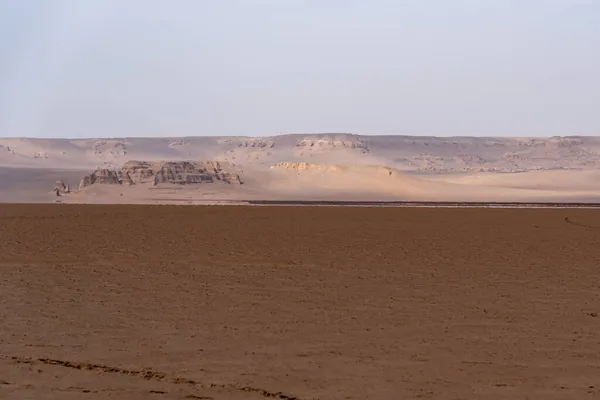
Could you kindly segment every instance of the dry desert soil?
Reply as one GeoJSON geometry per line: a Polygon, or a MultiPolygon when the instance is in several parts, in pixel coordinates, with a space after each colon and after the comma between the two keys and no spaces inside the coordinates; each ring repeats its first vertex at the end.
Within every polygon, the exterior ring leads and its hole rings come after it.
{"type": "Polygon", "coordinates": [[[592,210],[464,209],[337,207],[123,206],[65,205],[7,205],[0,205],[0,398],[7,399],[439,399],[579,399],[600,397],[600,212],[592,210]]]}

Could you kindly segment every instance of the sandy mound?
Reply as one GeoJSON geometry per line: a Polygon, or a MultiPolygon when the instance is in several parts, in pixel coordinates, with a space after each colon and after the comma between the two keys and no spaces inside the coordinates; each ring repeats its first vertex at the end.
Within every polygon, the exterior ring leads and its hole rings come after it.
{"type": "Polygon", "coordinates": [[[431,182],[407,175],[393,168],[369,165],[356,165],[322,164],[299,162],[280,162],[270,167],[273,181],[269,188],[276,191],[282,191],[289,190],[293,193],[301,193],[319,195],[340,193],[341,197],[376,197],[380,196],[384,198],[412,197],[426,194],[429,189],[446,185],[443,183],[431,182]]]}
{"type": "Polygon", "coordinates": [[[594,170],[583,171],[563,170],[542,170],[517,173],[488,173],[466,174],[447,174],[421,175],[424,179],[436,181],[483,187],[493,187],[561,191],[595,191],[600,189],[600,171],[594,170]]]}
{"type": "Polygon", "coordinates": [[[276,192],[286,192],[290,195],[319,198],[357,199],[442,201],[597,201],[600,197],[600,191],[595,183],[600,179],[600,172],[554,171],[545,171],[522,173],[488,174],[470,175],[460,174],[448,175],[408,174],[394,168],[368,165],[337,165],[296,162],[280,162],[270,167],[272,182],[269,188],[276,192]],[[570,181],[568,185],[563,184],[570,181]]]}

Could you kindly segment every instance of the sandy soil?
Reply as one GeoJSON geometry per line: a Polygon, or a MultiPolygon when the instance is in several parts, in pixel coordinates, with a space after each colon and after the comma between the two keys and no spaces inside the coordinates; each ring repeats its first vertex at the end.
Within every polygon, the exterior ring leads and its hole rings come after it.
{"type": "Polygon", "coordinates": [[[247,169],[243,176],[244,185],[218,183],[210,184],[178,185],[162,184],[154,187],[150,184],[122,185],[93,185],[82,190],[58,197],[52,190],[55,181],[61,179],[75,190],[84,171],[31,168],[0,168],[0,202],[29,203],[112,204],[201,204],[250,200],[296,200],[313,201],[322,200],[345,201],[416,201],[527,202],[600,202],[600,188],[597,184],[600,174],[596,171],[540,171],[504,174],[409,174],[396,171],[390,175],[385,167],[375,166],[336,166],[326,165],[323,169],[319,166],[312,170],[297,172],[293,170],[267,170],[247,169]]]}
{"type": "Polygon", "coordinates": [[[0,210],[0,399],[198,399],[254,399],[269,398],[328,399],[581,399],[600,397],[600,213],[588,210],[526,210],[288,207],[244,207],[1,205],[0,210]]]}

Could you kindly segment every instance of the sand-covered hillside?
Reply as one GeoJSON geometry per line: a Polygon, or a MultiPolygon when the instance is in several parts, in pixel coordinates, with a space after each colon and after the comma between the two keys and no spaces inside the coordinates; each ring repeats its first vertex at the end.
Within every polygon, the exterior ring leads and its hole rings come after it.
{"type": "Polygon", "coordinates": [[[548,138],[480,137],[364,136],[349,134],[292,134],[267,137],[215,137],[66,139],[0,138],[1,201],[122,202],[172,201],[273,199],[404,200],[516,201],[595,201],[600,198],[600,137],[554,137],[548,138]],[[52,192],[56,179],[64,179],[70,188],[69,193],[52,192]]]}

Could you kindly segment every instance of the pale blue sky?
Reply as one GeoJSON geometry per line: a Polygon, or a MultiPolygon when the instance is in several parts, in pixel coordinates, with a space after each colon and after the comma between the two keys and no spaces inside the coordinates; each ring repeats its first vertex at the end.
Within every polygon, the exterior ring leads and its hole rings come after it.
{"type": "Polygon", "coordinates": [[[266,135],[297,132],[349,132],[367,134],[464,135],[600,135],[600,0],[0,0],[0,136],[80,137],[101,136],[214,135],[266,135]]]}

